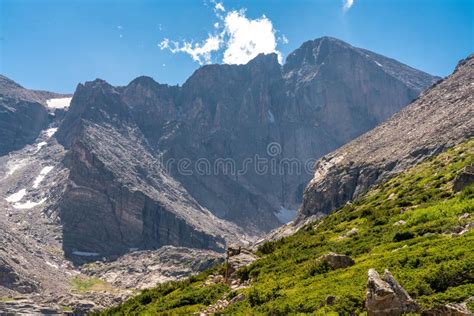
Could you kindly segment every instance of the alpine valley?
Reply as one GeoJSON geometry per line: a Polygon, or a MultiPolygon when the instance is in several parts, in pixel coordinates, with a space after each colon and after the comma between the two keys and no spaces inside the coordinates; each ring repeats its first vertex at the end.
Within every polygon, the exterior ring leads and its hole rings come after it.
{"type": "Polygon", "coordinates": [[[442,80],[392,59],[327,36],[305,42],[280,64],[276,54],[259,55],[244,65],[211,64],[198,68],[181,87],[161,84],[148,77],[138,77],[125,86],[113,86],[101,79],[78,84],[73,95],[30,90],[4,76],[0,76],[0,313],[86,314],[94,311],[105,315],[214,313],[287,315],[300,313],[394,315],[417,312],[426,315],[470,315],[474,304],[474,185],[474,54],[459,62],[453,74],[442,80]],[[260,160],[268,163],[265,173],[256,165],[260,160]]]}

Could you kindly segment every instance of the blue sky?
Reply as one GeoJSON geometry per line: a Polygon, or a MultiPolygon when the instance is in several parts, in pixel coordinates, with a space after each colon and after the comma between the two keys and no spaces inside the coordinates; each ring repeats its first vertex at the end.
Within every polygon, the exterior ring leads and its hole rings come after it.
{"type": "Polygon", "coordinates": [[[283,59],[305,41],[323,36],[332,36],[398,60],[414,67],[436,75],[445,76],[452,72],[458,60],[474,52],[474,0],[353,0],[350,8],[344,10],[342,0],[296,0],[222,1],[222,9],[211,0],[134,0],[120,1],[98,0],[0,0],[0,72],[27,87],[62,92],[73,92],[78,82],[102,78],[115,85],[123,85],[140,75],[149,75],[160,83],[181,84],[203,63],[214,62],[241,63],[258,51],[243,52],[238,49],[252,41],[254,49],[266,52],[276,49],[283,59]],[[214,39],[205,46],[205,40],[214,39]]]}

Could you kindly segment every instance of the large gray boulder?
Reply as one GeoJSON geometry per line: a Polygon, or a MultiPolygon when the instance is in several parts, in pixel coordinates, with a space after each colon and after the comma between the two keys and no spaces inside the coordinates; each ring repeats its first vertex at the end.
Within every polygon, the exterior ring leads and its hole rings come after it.
{"type": "Polygon", "coordinates": [[[461,191],[462,190],[466,187],[474,183],[474,165],[470,165],[472,166],[467,166],[455,179],[453,185],[453,190],[457,192],[461,191]]]}
{"type": "Polygon", "coordinates": [[[443,305],[422,313],[422,316],[470,316],[474,315],[472,312],[470,312],[466,305],[466,303],[448,303],[450,304],[443,305]]]}
{"type": "Polygon", "coordinates": [[[370,269],[368,272],[368,278],[366,300],[366,305],[368,316],[397,316],[406,313],[413,313],[419,311],[419,306],[399,284],[393,277],[389,271],[385,270],[384,274],[382,279],[375,269],[370,269]]]}
{"type": "Polygon", "coordinates": [[[320,261],[324,261],[329,263],[333,269],[339,269],[348,267],[354,265],[354,261],[351,257],[344,255],[338,254],[331,252],[325,255],[324,255],[319,258],[320,261]]]}

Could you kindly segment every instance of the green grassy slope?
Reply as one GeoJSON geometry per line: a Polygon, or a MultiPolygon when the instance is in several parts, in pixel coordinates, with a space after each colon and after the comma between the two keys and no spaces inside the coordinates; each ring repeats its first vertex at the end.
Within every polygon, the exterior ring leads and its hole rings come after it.
{"type": "MultiPolygon", "coordinates": [[[[252,279],[251,287],[238,291],[245,293],[246,299],[228,307],[224,313],[237,314],[269,314],[278,315],[303,313],[326,314],[363,314],[368,268],[375,268],[380,272],[388,268],[397,280],[424,309],[449,302],[461,302],[474,295],[474,229],[458,237],[448,233],[474,219],[474,185],[458,193],[451,191],[452,181],[464,167],[474,163],[474,140],[471,140],[419,165],[375,188],[359,199],[347,205],[318,222],[304,228],[294,235],[279,241],[267,243],[259,248],[260,259],[238,272],[239,277],[252,279]],[[354,266],[332,271],[316,259],[329,251],[349,255],[356,261],[354,266]],[[333,306],[327,306],[325,302],[328,295],[337,297],[333,306]],[[345,234],[354,228],[356,233],[345,238],[345,234]],[[465,213],[472,214],[467,218],[458,218],[465,213]],[[402,219],[405,223],[397,226],[402,219]]],[[[185,281],[168,283],[146,291],[120,306],[103,312],[104,315],[119,315],[142,314],[147,315],[185,313],[196,312],[223,297],[236,295],[226,285],[220,284],[209,286],[204,285],[204,280],[211,270],[185,281]]]]}

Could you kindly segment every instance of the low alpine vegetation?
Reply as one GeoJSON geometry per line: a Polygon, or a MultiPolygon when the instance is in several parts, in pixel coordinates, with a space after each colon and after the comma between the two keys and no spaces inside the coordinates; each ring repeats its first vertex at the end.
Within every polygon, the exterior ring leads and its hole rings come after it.
{"type": "MultiPolygon", "coordinates": [[[[168,283],[146,291],[122,305],[103,312],[104,315],[153,314],[169,314],[198,312],[223,297],[233,297],[243,293],[246,298],[226,307],[222,312],[228,314],[261,314],[280,315],[297,313],[336,314],[356,314],[365,312],[364,304],[368,270],[373,267],[379,271],[389,269],[397,280],[420,305],[425,310],[451,302],[464,302],[474,294],[474,232],[470,228],[474,219],[474,186],[470,185],[459,192],[452,191],[453,181],[464,168],[474,163],[474,140],[470,140],[447,151],[383,183],[363,196],[328,216],[299,230],[295,235],[259,246],[260,259],[238,271],[236,275],[243,280],[251,280],[250,286],[234,292],[225,284],[207,285],[205,281],[211,270],[185,281],[168,283]],[[330,252],[350,256],[356,264],[340,269],[334,269],[319,257],[330,252]]],[[[472,300],[467,307],[474,309],[472,300]]]]}

